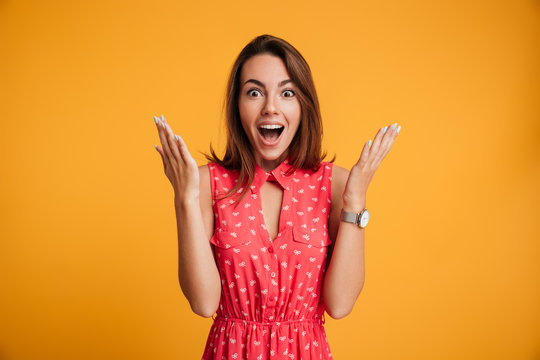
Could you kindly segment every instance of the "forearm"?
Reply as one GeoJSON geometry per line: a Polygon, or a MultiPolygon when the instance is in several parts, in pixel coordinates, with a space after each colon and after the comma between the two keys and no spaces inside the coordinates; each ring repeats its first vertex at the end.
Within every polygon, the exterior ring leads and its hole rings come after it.
{"type": "Polygon", "coordinates": [[[219,304],[221,288],[220,278],[208,237],[204,228],[202,216],[198,198],[180,200],[175,197],[175,206],[177,222],[179,265],[178,270],[181,289],[191,305],[192,310],[200,316],[209,317],[214,313],[219,304]]]}
{"type": "MultiPolygon", "coordinates": [[[[337,234],[331,259],[327,269],[323,286],[323,300],[327,311],[332,318],[340,318],[345,316],[350,313],[363,287],[365,278],[364,243],[364,236],[365,230],[352,223],[340,222],[339,229],[337,234]]],[[[350,212],[359,213],[365,208],[365,197],[361,202],[352,206],[343,205],[343,209],[350,212]]]]}

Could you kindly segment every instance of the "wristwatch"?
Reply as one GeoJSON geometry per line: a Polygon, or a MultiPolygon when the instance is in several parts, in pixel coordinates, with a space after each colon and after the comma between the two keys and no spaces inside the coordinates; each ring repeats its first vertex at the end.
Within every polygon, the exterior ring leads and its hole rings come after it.
{"type": "Polygon", "coordinates": [[[368,223],[370,214],[369,213],[369,212],[366,207],[362,212],[358,214],[354,213],[348,212],[342,209],[341,212],[340,220],[345,222],[349,222],[355,224],[361,228],[365,228],[368,223]]]}

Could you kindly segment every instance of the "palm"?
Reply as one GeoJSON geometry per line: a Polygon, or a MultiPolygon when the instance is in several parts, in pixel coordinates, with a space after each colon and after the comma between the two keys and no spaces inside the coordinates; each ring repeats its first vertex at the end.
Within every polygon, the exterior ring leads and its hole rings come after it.
{"type": "Polygon", "coordinates": [[[383,128],[379,129],[373,141],[373,143],[370,147],[369,141],[365,143],[363,150],[358,161],[352,168],[350,172],[343,196],[345,201],[353,204],[360,201],[366,195],[368,187],[374,175],[380,164],[390,150],[401,127],[393,128],[398,125],[396,122],[394,126],[389,126],[385,133],[383,128]]]}

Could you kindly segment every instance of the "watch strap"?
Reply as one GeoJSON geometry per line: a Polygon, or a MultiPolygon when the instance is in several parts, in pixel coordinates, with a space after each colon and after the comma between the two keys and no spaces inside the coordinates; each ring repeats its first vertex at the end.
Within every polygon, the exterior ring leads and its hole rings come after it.
{"type": "Polygon", "coordinates": [[[358,222],[359,214],[348,212],[342,209],[341,212],[341,220],[347,222],[358,224],[358,222]]]}
{"type": "Polygon", "coordinates": [[[361,217],[363,213],[366,209],[362,210],[362,212],[358,213],[354,213],[348,212],[342,209],[340,217],[341,221],[352,223],[362,228],[361,223],[361,217]]]}

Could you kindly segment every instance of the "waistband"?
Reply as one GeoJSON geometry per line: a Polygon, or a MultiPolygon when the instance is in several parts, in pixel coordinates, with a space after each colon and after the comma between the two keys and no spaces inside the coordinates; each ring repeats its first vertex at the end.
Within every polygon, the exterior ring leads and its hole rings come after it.
{"type": "Polygon", "coordinates": [[[212,317],[213,321],[228,321],[259,326],[276,326],[287,325],[297,323],[314,323],[322,325],[326,324],[325,323],[325,318],[323,313],[321,318],[314,318],[291,320],[266,322],[264,322],[243,319],[225,316],[220,316],[215,313],[212,317]]]}

